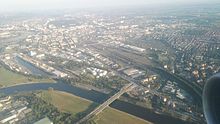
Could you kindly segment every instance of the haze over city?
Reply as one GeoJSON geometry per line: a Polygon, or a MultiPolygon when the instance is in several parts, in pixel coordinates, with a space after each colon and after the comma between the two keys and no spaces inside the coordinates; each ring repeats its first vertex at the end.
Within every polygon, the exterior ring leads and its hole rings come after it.
{"type": "Polygon", "coordinates": [[[218,0],[1,0],[0,3],[0,11],[9,11],[11,12],[16,11],[45,10],[58,9],[56,10],[63,9],[69,9],[88,8],[95,8],[114,7],[134,6],[141,6],[139,5],[146,6],[152,6],[159,7],[164,5],[168,5],[172,4],[177,5],[194,4],[203,3],[215,3],[220,1],[218,0]]]}
{"type": "Polygon", "coordinates": [[[212,118],[220,119],[220,112],[216,114],[220,103],[220,86],[218,81],[220,78],[220,54],[220,0],[0,0],[0,124],[124,124],[220,124],[212,122],[212,118]]]}

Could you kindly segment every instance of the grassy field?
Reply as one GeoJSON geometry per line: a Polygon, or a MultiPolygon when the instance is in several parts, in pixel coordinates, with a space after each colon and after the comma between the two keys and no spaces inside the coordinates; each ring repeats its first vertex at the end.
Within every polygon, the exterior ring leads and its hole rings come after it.
{"type": "Polygon", "coordinates": [[[78,114],[76,113],[84,112],[88,110],[93,109],[91,108],[93,104],[92,102],[82,98],[75,96],[74,95],[59,91],[55,91],[51,90],[52,91],[44,91],[39,94],[39,95],[43,100],[52,104],[60,110],[60,111],[73,114],[74,115],[78,114]]]}
{"type": "MultiPolygon", "coordinates": [[[[60,111],[73,114],[74,115],[78,114],[79,113],[84,112],[88,110],[94,109],[94,106],[92,102],[82,98],[75,96],[71,94],[59,91],[49,90],[47,91],[42,91],[38,96],[42,98],[45,101],[52,104],[53,105],[59,109],[60,111]]],[[[136,117],[120,111],[111,108],[107,108],[97,116],[93,118],[92,117],[92,121],[98,124],[152,124],[152,123],[145,121],[136,117]]]]}
{"type": "Polygon", "coordinates": [[[106,109],[97,116],[92,119],[96,124],[153,124],[151,123],[146,121],[138,118],[134,116],[128,114],[117,110],[112,108],[108,108],[106,109]]]}
{"type": "Polygon", "coordinates": [[[39,79],[35,78],[27,77],[23,75],[15,73],[4,68],[0,66],[0,86],[9,86],[23,83],[38,82],[56,82],[52,79],[39,79]]]}

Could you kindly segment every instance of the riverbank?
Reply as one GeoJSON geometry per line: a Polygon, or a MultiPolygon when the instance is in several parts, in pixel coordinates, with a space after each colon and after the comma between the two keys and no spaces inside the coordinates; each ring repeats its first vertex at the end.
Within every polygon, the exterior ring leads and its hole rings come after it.
{"type": "Polygon", "coordinates": [[[113,108],[108,107],[104,110],[98,115],[91,119],[93,120],[90,120],[98,124],[154,124],[150,122],[137,117],[124,112],[118,110],[113,108]]]}
{"type": "Polygon", "coordinates": [[[37,78],[29,77],[16,73],[6,69],[5,68],[0,66],[0,87],[7,87],[19,85],[32,83],[46,82],[50,82],[52,83],[56,82],[55,80],[48,78],[37,78]]]}
{"type": "Polygon", "coordinates": [[[51,104],[55,106],[59,111],[72,114],[74,116],[76,116],[78,113],[86,111],[93,109],[96,105],[95,105],[92,107],[93,102],[89,100],[76,96],[72,94],[67,93],[62,91],[52,90],[44,90],[46,91],[42,91],[38,94],[38,98],[39,97],[46,102],[51,104]]]}
{"type": "Polygon", "coordinates": [[[74,86],[79,88],[88,90],[92,90],[106,94],[109,94],[111,91],[107,89],[100,89],[91,85],[83,84],[76,83],[74,86]]]}
{"type": "MultiPolygon", "coordinates": [[[[109,97],[109,95],[92,90],[88,90],[79,88],[77,87],[71,86],[67,84],[60,82],[56,82],[58,83],[40,83],[20,85],[11,87],[5,88],[0,89],[0,94],[4,94],[11,95],[22,92],[27,92],[41,90],[48,90],[48,88],[52,88],[55,90],[57,90],[65,92],[72,94],[81,98],[84,98],[91,101],[98,103],[102,103],[108,99],[109,97]]],[[[174,124],[190,124],[188,123],[183,121],[179,119],[178,119],[168,116],[154,113],[154,112],[145,108],[132,104],[118,100],[115,100],[110,106],[110,107],[135,116],[148,121],[159,124],[165,124],[163,123],[174,124]]]]}
{"type": "MultiPolygon", "coordinates": [[[[56,122],[60,122],[60,116],[67,123],[74,122],[78,120],[82,117],[84,116],[94,109],[98,104],[94,102],[74,95],[66,92],[54,90],[51,88],[47,89],[49,90],[43,90],[31,92],[21,93],[14,95],[18,98],[26,98],[30,100],[32,97],[31,101],[32,101],[30,106],[32,106],[33,115],[27,116],[27,118],[29,118],[36,119],[34,114],[40,114],[40,116],[44,116],[47,115],[54,123],[56,122]],[[53,112],[48,109],[49,108],[56,108],[57,110],[57,116],[53,116],[53,112]],[[39,99],[37,100],[34,101],[34,99],[39,99]],[[44,101],[46,102],[42,102],[42,100],[44,101]]],[[[94,116],[93,120],[98,124],[125,124],[123,123],[130,124],[152,124],[149,122],[121,111],[108,107],[104,110],[98,115],[94,116]]]]}
{"type": "Polygon", "coordinates": [[[33,84],[46,83],[44,84],[49,83],[57,83],[57,82],[53,80],[55,82],[48,82],[50,81],[46,82],[41,81],[43,82],[33,82],[21,83],[9,85],[0,87],[0,89],[8,88],[18,86],[26,85],[31,84],[33,84]]]}

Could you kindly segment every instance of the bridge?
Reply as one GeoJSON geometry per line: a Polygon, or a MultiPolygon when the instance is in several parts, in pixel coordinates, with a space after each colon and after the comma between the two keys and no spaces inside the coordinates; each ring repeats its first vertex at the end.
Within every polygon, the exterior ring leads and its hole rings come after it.
{"type": "Polygon", "coordinates": [[[121,95],[130,90],[134,88],[136,85],[133,84],[135,83],[130,83],[121,88],[121,90],[112,96],[106,101],[100,105],[87,115],[76,123],[76,124],[80,124],[87,121],[88,120],[94,116],[97,115],[107,107],[114,101],[120,97],[121,95]]]}

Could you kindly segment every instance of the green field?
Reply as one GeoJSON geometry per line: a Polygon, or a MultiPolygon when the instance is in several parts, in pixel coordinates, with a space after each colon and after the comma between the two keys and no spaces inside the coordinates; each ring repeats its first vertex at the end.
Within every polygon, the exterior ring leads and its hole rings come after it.
{"type": "Polygon", "coordinates": [[[52,104],[53,105],[57,108],[62,112],[71,113],[69,114],[76,115],[78,113],[87,111],[88,110],[93,109],[94,107],[92,102],[82,98],[75,96],[74,95],[59,91],[55,91],[51,90],[52,91],[44,91],[39,94],[40,97],[45,101],[52,104]]]}
{"type": "Polygon", "coordinates": [[[39,83],[37,82],[56,82],[52,79],[40,79],[29,77],[19,74],[16,73],[8,70],[0,66],[0,87],[3,86],[10,86],[19,84],[24,83],[28,83],[32,82],[31,83],[35,82],[39,83]]]}
{"type": "Polygon", "coordinates": [[[97,116],[92,119],[92,123],[93,122],[97,124],[153,124],[151,123],[146,121],[138,118],[134,116],[128,114],[117,110],[112,108],[108,108],[106,109],[97,116]]]}
{"type": "MultiPolygon", "coordinates": [[[[48,103],[52,104],[62,112],[69,113],[75,116],[76,114],[84,112],[88,110],[94,109],[95,105],[94,107],[93,102],[90,101],[71,94],[59,91],[49,90],[47,91],[43,91],[38,94],[39,97],[48,103]]],[[[120,111],[111,108],[107,108],[97,116],[93,118],[92,117],[92,122],[94,122],[97,124],[150,124],[152,123],[143,120],[136,117],[120,111]]]]}

